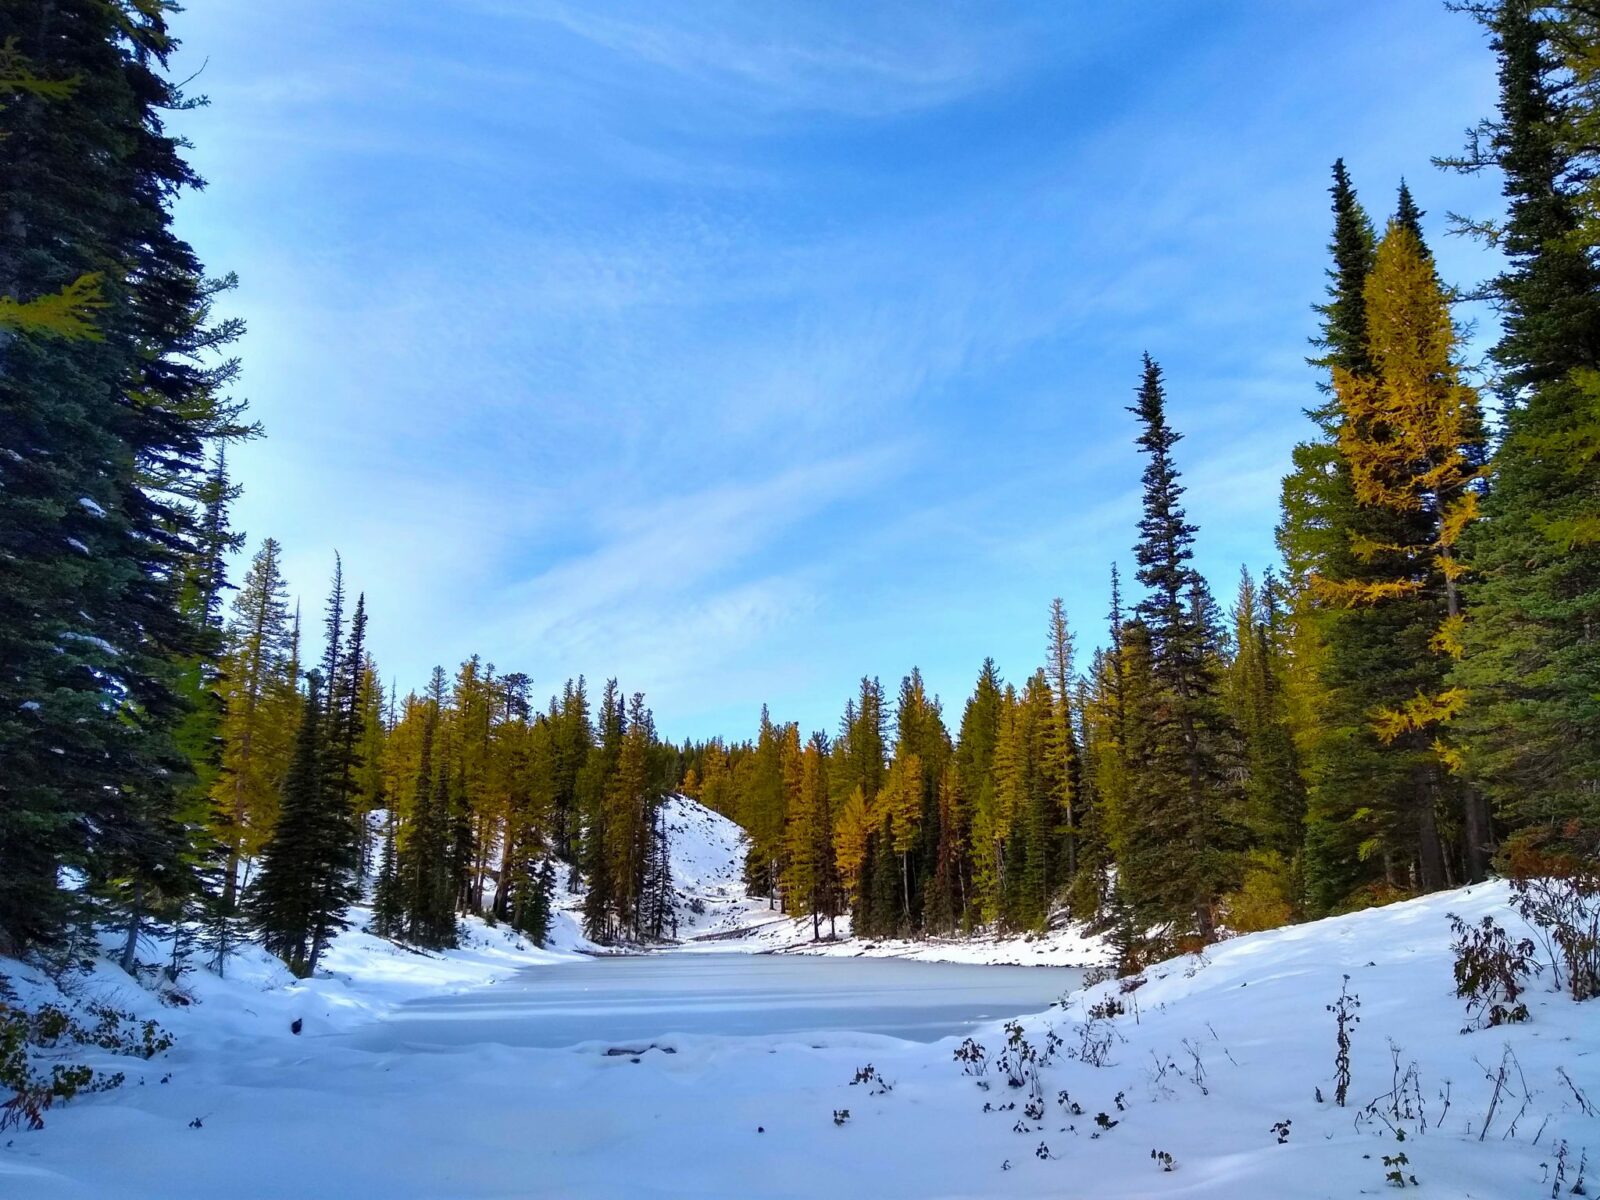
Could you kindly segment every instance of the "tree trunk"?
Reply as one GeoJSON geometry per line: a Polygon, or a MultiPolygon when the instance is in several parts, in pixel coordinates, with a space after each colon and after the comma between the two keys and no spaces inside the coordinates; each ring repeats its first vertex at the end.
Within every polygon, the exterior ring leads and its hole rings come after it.
{"type": "Polygon", "coordinates": [[[137,966],[136,952],[141,926],[143,895],[143,884],[136,884],[129,913],[124,944],[120,959],[121,968],[129,974],[133,974],[137,966]]]}
{"type": "Polygon", "coordinates": [[[1464,804],[1464,830],[1465,852],[1464,859],[1467,883],[1479,883],[1486,877],[1490,850],[1491,833],[1490,816],[1486,799],[1479,789],[1469,784],[1465,787],[1464,804]]]}
{"type": "Polygon", "coordinates": [[[1424,892],[1439,891],[1445,884],[1444,856],[1439,834],[1430,775],[1426,769],[1417,771],[1416,786],[1419,887],[1424,892]]]}

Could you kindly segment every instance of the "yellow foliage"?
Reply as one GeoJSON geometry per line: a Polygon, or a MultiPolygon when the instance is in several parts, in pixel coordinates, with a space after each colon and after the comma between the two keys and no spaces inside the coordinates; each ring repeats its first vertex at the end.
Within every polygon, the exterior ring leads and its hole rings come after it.
{"type": "Polygon", "coordinates": [[[1462,637],[1465,621],[1460,613],[1447,617],[1430,640],[1430,648],[1438,653],[1446,654],[1455,659],[1460,659],[1464,652],[1462,637]]]}
{"type": "Polygon", "coordinates": [[[1240,887],[1222,899],[1223,920],[1229,930],[1236,933],[1259,932],[1287,925],[1295,919],[1296,912],[1294,899],[1296,888],[1293,870],[1277,854],[1255,853],[1250,856],[1240,887]]]}
{"type": "Polygon", "coordinates": [[[1407,733],[1450,721],[1460,714],[1466,704],[1467,692],[1460,688],[1450,688],[1433,697],[1421,692],[1398,709],[1380,709],[1373,716],[1372,727],[1382,741],[1388,743],[1407,733]]]}
{"type": "Polygon", "coordinates": [[[858,900],[862,867],[866,858],[868,838],[873,828],[873,817],[868,807],[862,788],[858,785],[852,791],[844,804],[834,836],[835,858],[842,884],[853,905],[858,900]]]}
{"type": "MultiPolygon", "coordinates": [[[[1434,549],[1452,547],[1478,510],[1470,485],[1479,477],[1466,452],[1481,435],[1477,392],[1460,382],[1455,356],[1456,338],[1446,297],[1435,277],[1433,265],[1411,230],[1393,223],[1381,242],[1365,289],[1370,351],[1376,370],[1369,377],[1336,367],[1332,378],[1344,417],[1338,435],[1340,451],[1350,467],[1353,491],[1359,504],[1402,512],[1431,512],[1435,518],[1434,549]]],[[[1380,549],[1399,549],[1365,541],[1351,547],[1366,562],[1380,549]]]]}
{"type": "Polygon", "coordinates": [[[1308,581],[1308,587],[1314,600],[1348,608],[1380,603],[1387,600],[1400,599],[1416,594],[1424,587],[1421,581],[1399,579],[1371,581],[1334,581],[1314,574],[1308,581]]]}
{"type": "Polygon", "coordinates": [[[106,305],[101,293],[101,276],[96,272],[81,276],[59,292],[24,302],[5,296],[0,296],[0,327],[25,333],[59,337],[69,340],[100,340],[100,336],[93,323],[92,314],[106,305]]]}

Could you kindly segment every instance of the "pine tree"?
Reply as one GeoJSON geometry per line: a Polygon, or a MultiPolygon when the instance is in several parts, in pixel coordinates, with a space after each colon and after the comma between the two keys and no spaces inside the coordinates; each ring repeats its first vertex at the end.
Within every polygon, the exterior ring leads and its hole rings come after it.
{"type": "Polygon", "coordinates": [[[247,899],[247,908],[266,948],[285,962],[299,976],[310,974],[309,951],[316,924],[317,897],[319,889],[318,866],[325,850],[322,845],[326,792],[322,777],[322,698],[320,673],[314,670],[307,675],[308,687],[289,769],[283,785],[278,822],[263,851],[261,870],[247,899]]]}
{"type": "Polygon", "coordinates": [[[1073,641],[1062,600],[1058,597],[1051,602],[1047,667],[1051,707],[1045,750],[1048,774],[1053,783],[1055,800],[1064,837],[1063,877],[1070,879],[1077,871],[1078,832],[1081,821],[1077,809],[1082,787],[1081,757],[1072,708],[1074,686],[1073,641]]]}
{"type": "Polygon", "coordinates": [[[1188,522],[1181,501],[1183,490],[1171,452],[1180,437],[1167,423],[1160,367],[1146,354],[1135,413],[1143,426],[1137,442],[1147,457],[1139,544],[1135,549],[1139,580],[1148,590],[1136,609],[1149,654],[1149,685],[1140,708],[1128,716],[1141,727],[1137,751],[1131,755],[1127,852],[1119,861],[1121,883],[1135,907],[1153,919],[1188,924],[1207,942],[1215,935],[1214,907],[1233,874],[1229,842],[1230,779],[1224,768],[1226,747],[1233,735],[1219,701],[1216,668],[1217,635],[1208,618],[1205,583],[1191,566],[1194,526],[1188,522]]]}
{"type": "Polygon", "coordinates": [[[985,923],[994,923],[1000,916],[1003,875],[1003,850],[1007,829],[999,807],[994,766],[1005,706],[999,675],[992,659],[985,659],[973,692],[963,713],[954,760],[960,787],[970,818],[971,872],[979,919],[985,923]]]}
{"type": "Polygon", "coordinates": [[[142,883],[116,899],[114,881],[182,875],[182,827],[176,812],[194,781],[174,736],[185,714],[180,665],[205,652],[203,632],[180,606],[185,562],[194,560],[201,532],[194,498],[206,475],[207,445],[249,433],[225,392],[236,367],[203,365],[204,350],[225,348],[240,327],[210,314],[215,294],[191,248],[171,232],[171,207],[181,192],[199,185],[160,114],[184,103],[164,68],[173,50],[165,6],[19,0],[5,12],[11,31],[0,155],[0,309],[0,420],[7,448],[0,465],[0,719],[0,953],[56,939],[85,898],[98,894],[139,906],[142,883]],[[64,866],[89,882],[87,889],[60,887],[64,866]]]}
{"type": "Polygon", "coordinates": [[[1499,67],[1499,114],[1472,131],[1467,152],[1451,164],[1471,171],[1493,166],[1503,173],[1508,212],[1503,224],[1478,227],[1508,258],[1507,268],[1490,284],[1501,314],[1502,337],[1493,349],[1502,411],[1502,433],[1480,520],[1463,539],[1471,573],[1464,590],[1471,618],[1461,633],[1465,654],[1452,679],[1471,694],[1462,729],[1472,777],[1488,791],[1505,820],[1552,831],[1576,822],[1593,830],[1600,819],[1600,662],[1595,631],[1600,628],[1600,269],[1595,257],[1594,129],[1597,123],[1594,15],[1580,5],[1543,6],[1528,0],[1497,0],[1472,7],[1491,36],[1499,67]]]}

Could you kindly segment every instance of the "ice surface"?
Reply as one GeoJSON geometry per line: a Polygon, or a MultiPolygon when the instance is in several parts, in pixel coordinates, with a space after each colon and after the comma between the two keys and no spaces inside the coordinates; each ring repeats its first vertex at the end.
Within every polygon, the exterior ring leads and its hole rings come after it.
{"type": "Polygon", "coordinates": [[[669,1040],[672,1035],[797,1035],[830,1030],[847,1030],[926,1042],[967,1032],[979,1024],[1042,1009],[1081,983],[1082,972],[1067,968],[997,967],[924,963],[882,959],[674,952],[665,954],[590,959],[553,971],[536,967],[486,989],[410,1002],[355,1037],[353,1043],[369,1049],[460,1047],[482,1043],[553,1048],[593,1042],[617,1045],[669,1040]]]}

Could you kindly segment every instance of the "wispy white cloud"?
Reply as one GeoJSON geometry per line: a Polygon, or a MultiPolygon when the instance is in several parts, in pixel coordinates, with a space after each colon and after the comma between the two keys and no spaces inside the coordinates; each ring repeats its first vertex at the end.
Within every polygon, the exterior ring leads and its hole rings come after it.
{"type": "Polygon", "coordinates": [[[1019,15],[940,4],[874,6],[709,4],[669,8],[658,5],[573,4],[558,0],[523,3],[476,0],[476,8],[503,18],[546,22],[597,46],[684,78],[704,94],[709,90],[768,109],[801,109],[872,118],[942,104],[1001,79],[1030,50],[1019,15]]]}
{"type": "MultiPolygon", "coordinates": [[[[1276,474],[1298,431],[1311,380],[1301,361],[1324,266],[1326,164],[1345,152],[1378,211],[1393,177],[1418,171],[1482,106],[1494,82],[1471,29],[1378,3],[1194,6],[908,4],[470,0],[434,5],[286,0],[269,8],[194,7],[184,19],[215,107],[179,116],[214,187],[180,214],[210,264],[241,271],[247,387],[272,437],[234,458],[248,486],[240,523],[285,541],[295,583],[316,607],[336,546],[374,606],[374,646],[404,686],[474,651],[545,679],[614,673],[652,694],[669,732],[704,732],[770,698],[778,711],[823,726],[861,670],[893,674],[918,661],[947,698],[959,696],[988,652],[1015,676],[1038,660],[1043,603],[1060,591],[1081,620],[1103,612],[1105,563],[1127,557],[1139,475],[1127,404],[1144,348],[1166,363],[1202,558],[1222,571],[1269,554],[1276,474]]],[[[1473,208],[1475,184],[1429,178],[1420,191],[1429,208],[1473,208]]],[[[1471,278],[1462,247],[1445,243],[1440,260],[1471,278]]]]}

